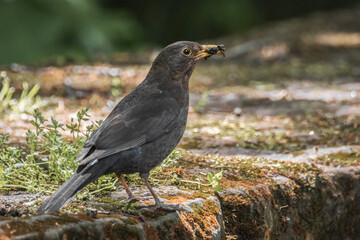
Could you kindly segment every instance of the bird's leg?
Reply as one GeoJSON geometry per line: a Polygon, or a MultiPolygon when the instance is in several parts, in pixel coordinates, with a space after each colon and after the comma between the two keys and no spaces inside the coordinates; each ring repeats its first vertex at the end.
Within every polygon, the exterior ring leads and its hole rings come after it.
{"type": "Polygon", "coordinates": [[[154,191],[151,187],[148,181],[148,179],[149,173],[140,173],[140,175],[145,184],[146,187],[148,188],[156,203],[157,208],[158,207],[161,207],[163,204],[154,191]]]}
{"type": "Polygon", "coordinates": [[[146,187],[148,188],[156,203],[155,206],[157,208],[161,208],[167,210],[176,210],[178,207],[178,205],[174,206],[167,205],[162,202],[156,194],[154,190],[151,187],[148,181],[149,173],[140,173],[140,176],[144,182],[146,187]]]}
{"type": "Polygon", "coordinates": [[[132,200],[133,199],[135,199],[135,196],[131,191],[127,185],[125,181],[120,173],[116,173],[117,178],[120,180],[128,196],[128,199],[124,201],[127,202],[128,202],[132,200]]]}
{"type": "Polygon", "coordinates": [[[115,173],[117,177],[121,182],[128,196],[128,199],[127,199],[123,202],[127,203],[133,200],[141,200],[145,199],[134,195],[129,188],[126,183],[121,174],[121,173],[116,172],[118,173],[115,173]]]}

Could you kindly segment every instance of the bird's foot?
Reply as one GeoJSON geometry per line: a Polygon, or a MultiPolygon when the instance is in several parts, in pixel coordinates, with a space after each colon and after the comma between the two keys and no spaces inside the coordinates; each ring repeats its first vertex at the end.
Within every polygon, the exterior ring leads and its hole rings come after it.
{"type": "Polygon", "coordinates": [[[137,201],[147,200],[151,197],[147,194],[143,195],[140,196],[139,194],[138,196],[132,195],[127,199],[122,202],[127,203],[128,203],[134,200],[137,201]]]}

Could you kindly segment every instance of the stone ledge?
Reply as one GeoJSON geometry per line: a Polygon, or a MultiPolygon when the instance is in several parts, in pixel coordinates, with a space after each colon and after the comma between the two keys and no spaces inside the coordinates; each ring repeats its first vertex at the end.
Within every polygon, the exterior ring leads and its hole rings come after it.
{"type": "MultiPolygon", "coordinates": [[[[110,239],[224,239],[226,233],[230,239],[332,239],[357,239],[360,234],[360,182],[360,169],[358,161],[353,156],[359,147],[342,147],[338,148],[314,149],[305,151],[300,155],[279,155],[269,156],[269,160],[278,157],[277,166],[283,162],[287,164],[293,163],[316,164],[322,171],[304,171],[308,168],[287,168],[292,174],[285,172],[267,171],[263,177],[267,181],[236,181],[215,197],[196,191],[185,191],[173,186],[165,186],[155,187],[155,191],[163,198],[166,204],[180,203],[182,211],[172,212],[153,209],[150,205],[155,204],[152,200],[126,204],[120,202],[127,197],[125,191],[113,191],[105,202],[84,201],[80,203],[75,201],[69,204],[63,212],[82,212],[82,214],[39,215],[31,216],[37,208],[35,201],[44,197],[28,194],[0,195],[0,215],[5,217],[0,217],[0,239],[110,239]],[[323,156],[332,156],[324,161],[323,156]]],[[[141,188],[136,188],[134,193],[141,194],[141,188]]],[[[225,185],[228,177],[220,182],[225,185]]]]}
{"type": "Polygon", "coordinates": [[[219,200],[213,196],[205,199],[199,198],[191,200],[183,204],[184,211],[169,212],[165,212],[161,210],[140,210],[140,216],[129,216],[117,214],[112,214],[108,216],[104,216],[104,214],[95,214],[95,218],[82,215],[41,215],[29,217],[9,219],[0,219],[0,239],[102,239],[224,239],[225,235],[222,216],[219,200]]]}
{"type": "Polygon", "coordinates": [[[234,235],[241,239],[353,239],[357,239],[360,235],[360,204],[360,168],[349,167],[337,170],[333,169],[329,172],[318,175],[311,178],[287,179],[279,179],[279,183],[275,183],[272,185],[258,185],[249,188],[235,189],[229,189],[219,194],[218,195],[222,205],[226,229],[229,234],[234,235]]]}

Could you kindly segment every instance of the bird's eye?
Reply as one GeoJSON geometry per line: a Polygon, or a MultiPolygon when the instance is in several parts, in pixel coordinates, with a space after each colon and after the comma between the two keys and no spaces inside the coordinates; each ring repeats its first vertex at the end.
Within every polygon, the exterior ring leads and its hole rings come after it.
{"type": "Polygon", "coordinates": [[[187,56],[191,54],[191,50],[189,48],[185,48],[184,50],[183,48],[183,53],[186,57],[187,56]]]}

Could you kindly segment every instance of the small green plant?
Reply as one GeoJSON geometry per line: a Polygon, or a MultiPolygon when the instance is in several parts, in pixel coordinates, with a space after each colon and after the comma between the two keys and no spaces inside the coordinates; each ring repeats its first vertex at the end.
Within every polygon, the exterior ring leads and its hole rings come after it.
{"type": "Polygon", "coordinates": [[[39,84],[34,85],[32,89],[29,92],[29,87],[28,83],[24,81],[22,84],[22,91],[20,97],[17,99],[12,97],[15,91],[15,89],[9,85],[11,81],[6,72],[4,71],[0,73],[0,80],[2,80],[2,87],[0,91],[0,114],[4,114],[5,111],[10,111],[10,118],[16,118],[12,115],[16,115],[22,113],[27,113],[32,114],[35,109],[42,105],[40,96],[36,96],[40,88],[39,84]]]}
{"type": "Polygon", "coordinates": [[[197,189],[201,190],[201,187],[211,187],[216,191],[221,192],[222,190],[221,186],[220,185],[220,180],[222,179],[223,173],[221,170],[220,172],[216,173],[213,175],[212,173],[208,173],[206,176],[208,183],[203,183],[203,180],[202,182],[199,176],[198,178],[197,176],[196,181],[186,180],[182,180],[181,178],[180,182],[193,184],[197,185],[197,189]]]}
{"type": "Polygon", "coordinates": [[[41,103],[41,98],[37,94],[40,88],[40,84],[35,84],[31,90],[29,92],[29,87],[28,83],[24,81],[22,84],[22,91],[20,96],[19,99],[12,99],[10,102],[10,107],[13,113],[33,113],[34,109],[40,107],[41,103]]]}
{"type": "Polygon", "coordinates": [[[81,126],[82,122],[87,121],[88,121],[90,116],[88,114],[89,108],[87,108],[80,110],[77,114],[77,119],[71,118],[71,123],[66,125],[73,137],[73,140],[77,145],[82,146],[84,143],[85,139],[89,138],[92,132],[102,124],[103,120],[99,120],[92,123],[94,124],[89,125],[86,127],[86,131],[84,132],[81,131],[81,126]]]}
{"type": "Polygon", "coordinates": [[[222,179],[223,175],[222,171],[221,171],[217,173],[213,175],[214,174],[208,173],[207,178],[207,179],[209,183],[214,189],[215,190],[219,192],[223,191],[222,190],[221,186],[219,184],[220,180],[222,179]]]}
{"type": "MultiPolygon", "coordinates": [[[[9,134],[0,135],[0,189],[4,190],[17,189],[23,189],[32,192],[51,192],[56,189],[73,174],[78,164],[73,161],[78,154],[82,145],[87,137],[98,127],[101,122],[97,122],[89,125],[84,133],[80,132],[80,127],[84,122],[88,120],[87,116],[88,108],[78,112],[76,121],[72,119],[72,123],[66,126],[53,118],[46,120],[38,109],[35,109],[33,117],[35,118],[29,122],[36,128],[33,130],[28,130],[26,134],[26,145],[13,146],[9,141],[9,134]],[[63,135],[60,130],[64,131],[67,128],[73,135],[72,139],[63,135]]],[[[109,178],[100,180],[101,188],[104,187],[102,183],[109,183],[109,178]]],[[[111,181],[112,186],[114,181],[111,181]]]]}
{"type": "Polygon", "coordinates": [[[0,91],[0,114],[1,114],[7,109],[8,109],[10,101],[15,90],[14,88],[10,87],[10,80],[7,75],[6,72],[1,72],[0,75],[0,80],[2,80],[2,87],[0,91]]]}

